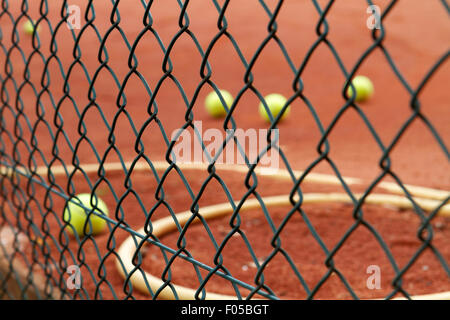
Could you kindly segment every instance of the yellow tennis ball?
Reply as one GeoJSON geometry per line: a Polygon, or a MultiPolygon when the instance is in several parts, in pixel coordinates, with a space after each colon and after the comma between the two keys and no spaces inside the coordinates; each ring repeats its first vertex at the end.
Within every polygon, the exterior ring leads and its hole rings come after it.
{"type": "MultiPolygon", "coordinates": [[[[84,229],[87,218],[87,214],[91,211],[87,211],[78,204],[82,205],[88,209],[92,209],[91,202],[91,194],[87,193],[82,193],[72,198],[66,207],[64,213],[64,221],[69,223],[75,230],[80,237],[85,235],[84,229]]],[[[104,201],[94,195],[93,203],[96,204],[97,209],[89,215],[89,221],[86,227],[86,233],[94,235],[101,233],[106,227],[106,220],[96,215],[95,213],[108,216],[108,209],[104,201]]],[[[67,229],[73,232],[72,227],[67,229]]]]}
{"type": "MultiPolygon", "coordinates": [[[[23,25],[23,29],[26,34],[32,35],[35,29],[36,23],[36,22],[31,20],[27,20],[23,25]]],[[[40,27],[38,27],[37,29],[37,33],[39,31],[40,27]]]]}
{"type": "MultiPolygon", "coordinates": [[[[218,94],[214,91],[210,93],[206,96],[205,102],[205,106],[207,111],[212,117],[216,117],[217,118],[226,116],[227,112],[220,99],[218,94]]],[[[228,108],[229,110],[234,100],[233,97],[228,91],[224,90],[219,90],[228,108]]]]}
{"type": "MultiPolygon", "coordinates": [[[[359,102],[364,101],[368,99],[372,96],[374,92],[374,88],[372,83],[370,79],[369,78],[365,76],[360,75],[355,77],[354,77],[352,81],[353,86],[355,87],[356,93],[355,101],[359,102]]],[[[349,85],[347,92],[348,97],[353,97],[353,90],[351,86],[349,85]]]]}
{"type": "MultiPolygon", "coordinates": [[[[273,118],[276,118],[286,104],[287,100],[283,95],[275,93],[267,95],[264,99],[267,105],[271,114],[272,114],[273,118]]],[[[260,102],[259,107],[259,112],[262,117],[267,121],[270,122],[270,118],[262,102],[260,102]]],[[[290,105],[285,111],[281,119],[283,119],[289,115],[290,111],[290,105]]]]}

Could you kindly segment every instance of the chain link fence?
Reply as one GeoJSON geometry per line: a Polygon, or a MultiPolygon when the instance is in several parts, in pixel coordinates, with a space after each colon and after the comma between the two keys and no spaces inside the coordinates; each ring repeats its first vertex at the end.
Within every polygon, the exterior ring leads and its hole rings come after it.
{"type": "MultiPolygon", "coordinates": [[[[207,42],[197,27],[201,5],[179,0],[166,8],[156,1],[59,1],[2,1],[0,9],[0,146],[1,186],[0,299],[51,299],[230,298],[280,298],[280,293],[266,281],[268,270],[280,257],[289,267],[292,281],[308,299],[314,299],[327,283],[337,278],[346,297],[358,299],[359,295],[334,260],[358,230],[365,229],[383,253],[393,271],[386,298],[412,295],[403,283],[406,274],[424,254],[431,252],[445,281],[450,279],[448,247],[435,242],[436,228],[433,224],[441,213],[448,216],[449,192],[406,185],[394,168],[391,158],[394,149],[415,122],[420,122],[433,137],[434,144],[445,159],[441,169],[444,176],[450,156],[446,139],[422,107],[420,95],[435,74],[445,67],[450,51],[443,52],[417,84],[412,85],[402,73],[387,44],[389,29],[384,23],[399,5],[399,1],[385,1],[379,14],[373,9],[374,28],[361,27],[371,40],[351,67],[333,43],[333,8],[338,1],[306,1],[315,15],[310,26],[314,39],[302,56],[293,54],[286,42],[299,41],[301,30],[290,39],[281,38],[283,16],[287,1],[255,1],[245,4],[248,24],[252,25],[252,12],[263,12],[265,19],[264,34],[255,51],[244,50],[236,35],[241,27],[230,22],[238,4],[234,1],[203,1],[216,24],[202,26],[210,37],[207,42]],[[264,94],[258,85],[261,74],[254,71],[270,46],[276,46],[279,60],[290,70],[290,93],[279,115],[270,119],[269,129],[281,128],[279,136],[268,130],[263,138],[266,142],[253,160],[237,135],[247,94],[251,94],[264,104],[264,94]],[[409,110],[401,114],[403,121],[387,143],[358,102],[347,93],[351,80],[370,57],[381,54],[387,63],[386,72],[393,74],[407,96],[409,110]],[[330,139],[337,125],[350,112],[357,114],[381,153],[376,176],[363,185],[360,180],[344,177],[333,155],[330,139]],[[400,265],[388,243],[366,215],[365,205],[387,203],[410,210],[420,224],[414,226],[418,245],[411,256],[400,265]],[[203,106],[203,91],[219,91],[220,74],[242,68],[242,77],[235,81],[236,95],[220,125],[224,138],[217,153],[211,153],[199,127],[203,106]],[[326,62],[339,67],[340,104],[326,125],[316,104],[308,96],[304,74],[319,50],[326,50],[332,58],[326,62]],[[314,121],[319,137],[314,143],[316,151],[314,159],[298,171],[291,154],[283,148],[282,114],[299,102],[314,121]],[[286,247],[286,239],[281,236],[296,218],[300,219],[323,257],[319,265],[326,270],[312,282],[286,247]],[[331,203],[346,203],[352,222],[331,246],[316,227],[307,206],[320,201],[331,203]],[[254,251],[254,244],[244,231],[245,211],[258,209],[268,235],[270,249],[262,259],[254,251]],[[223,255],[236,237],[243,239],[239,250],[248,252],[255,270],[254,277],[245,279],[232,274],[223,255]],[[183,132],[192,132],[206,160],[201,164],[187,164],[177,161],[175,150],[183,132]],[[68,204],[83,208],[88,216],[100,218],[106,229],[99,238],[88,223],[82,224],[83,236],[77,235],[65,214],[68,204]],[[208,242],[212,260],[199,261],[185,238],[198,223],[207,235],[202,241],[208,242]],[[245,163],[229,167],[216,163],[229,144],[235,145],[245,163]],[[195,277],[182,288],[176,284],[183,275],[176,274],[174,266],[179,260],[194,270],[195,277]],[[338,186],[342,193],[309,193],[306,184],[325,182],[338,186]],[[276,174],[267,174],[260,162],[271,154],[277,154],[282,168],[276,174]],[[284,196],[265,193],[264,179],[280,181],[290,192],[284,196]],[[222,55],[224,67],[209,62],[225,40],[234,58],[222,55]],[[232,288],[228,295],[210,292],[207,286],[218,278],[232,288]],[[219,217],[227,229],[218,240],[209,217],[219,217]],[[164,100],[164,90],[179,98],[181,107],[177,109],[164,100]],[[177,58],[196,69],[196,74],[182,74],[177,58]],[[284,209],[280,220],[276,223],[270,210],[275,205],[284,209]],[[380,200],[375,193],[378,187],[396,194],[380,200]],[[317,175],[314,171],[325,163],[332,175],[317,175]],[[171,246],[161,240],[169,230],[176,236],[171,246]],[[151,263],[163,265],[153,277],[147,272],[151,263]],[[159,249],[158,259],[149,261],[149,247],[159,249]],[[160,144],[153,146],[147,136],[158,136],[160,144]],[[208,190],[215,186],[215,198],[208,200],[208,190]],[[77,200],[81,193],[88,193],[88,201],[77,200]],[[176,19],[164,21],[168,10],[176,19]],[[160,57],[156,64],[148,56],[153,54],[160,57]],[[235,188],[245,190],[237,199],[235,188]],[[101,205],[99,198],[104,198],[108,209],[101,205]],[[226,182],[229,177],[236,178],[234,184],[226,182]],[[179,43],[186,56],[177,52],[179,43]],[[139,214],[131,220],[131,209],[139,214]],[[192,6],[198,14],[191,18],[192,6]]],[[[447,1],[433,1],[441,13],[448,16],[450,10],[447,1]]],[[[363,7],[376,6],[375,1],[367,0],[363,7]]],[[[369,15],[361,11],[364,21],[369,15]]]]}

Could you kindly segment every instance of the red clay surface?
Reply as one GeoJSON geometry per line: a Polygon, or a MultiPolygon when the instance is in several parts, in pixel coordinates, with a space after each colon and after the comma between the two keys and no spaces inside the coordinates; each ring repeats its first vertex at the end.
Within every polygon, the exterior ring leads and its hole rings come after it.
{"type": "MultiPolygon", "coordinates": [[[[75,65],[68,80],[71,98],[76,101],[78,112],[64,93],[63,78],[56,60],[52,58],[48,68],[50,85],[40,98],[43,108],[38,114],[46,121],[54,135],[60,121],[55,119],[54,104],[61,103],[59,113],[64,122],[62,127],[73,147],[80,140],[79,115],[84,111],[85,134],[102,158],[108,146],[109,129],[117,112],[119,89],[105,67],[94,82],[95,104],[89,104],[89,84],[80,64],[75,65]],[[95,105],[100,107],[104,115],[104,121],[95,105]]],[[[450,33],[445,8],[437,1],[425,5],[418,0],[397,3],[385,21],[386,35],[384,43],[406,81],[415,89],[432,66],[447,50],[450,33]]],[[[31,156],[38,166],[53,160],[52,149],[58,147],[60,160],[70,164],[74,155],[61,135],[54,144],[44,123],[40,121],[33,133],[22,114],[15,122],[15,115],[22,109],[32,127],[38,119],[36,108],[37,96],[26,82],[20,96],[24,105],[17,104],[13,81],[7,78],[7,69],[2,68],[0,74],[9,97],[1,95],[3,128],[17,141],[15,126],[21,124],[23,142],[18,143],[15,151],[5,131],[0,134],[7,156],[20,154],[20,163],[28,165],[31,156]],[[34,133],[40,153],[27,149],[34,133]]],[[[392,170],[406,183],[449,190],[450,186],[450,162],[422,121],[416,119],[391,153],[392,170]]],[[[377,49],[365,60],[358,73],[371,77],[375,87],[375,97],[360,106],[384,143],[388,145],[411,114],[410,95],[396,77],[381,51],[377,49]]],[[[335,264],[361,298],[383,297],[392,290],[393,269],[373,236],[361,225],[335,257],[335,264]],[[378,264],[382,271],[382,290],[368,290],[365,286],[367,265],[378,264]]],[[[381,173],[379,163],[382,153],[359,115],[348,109],[329,136],[331,158],[342,174],[362,178],[369,183],[381,173]]],[[[341,93],[345,79],[329,49],[322,43],[314,53],[302,75],[305,95],[311,102],[326,128],[345,102],[341,93]]],[[[334,4],[327,17],[330,28],[328,39],[335,47],[345,66],[350,69],[372,43],[371,33],[366,27],[366,4],[342,1],[334,4]]],[[[318,158],[317,147],[321,137],[313,118],[305,103],[298,99],[292,103],[290,117],[279,125],[281,146],[292,168],[302,170],[318,158]]],[[[401,269],[421,245],[416,236],[420,221],[412,211],[398,212],[388,208],[367,206],[364,217],[381,233],[401,269]]],[[[317,37],[315,30],[319,15],[309,1],[290,1],[284,3],[277,20],[278,33],[295,65],[300,64],[317,37]]],[[[282,242],[311,289],[325,273],[324,255],[297,213],[282,234],[282,242]]],[[[248,62],[266,36],[269,19],[256,0],[231,3],[226,15],[231,32],[248,62]]],[[[262,95],[278,92],[291,97],[294,76],[274,41],[267,45],[253,68],[254,85],[262,95]]],[[[419,95],[422,112],[431,122],[447,147],[450,139],[448,100],[449,62],[440,67],[419,95]]],[[[413,294],[450,290],[450,279],[429,248],[404,276],[404,288],[413,294]]],[[[245,69],[228,40],[222,37],[211,52],[212,81],[236,95],[244,86],[245,69]]],[[[354,222],[351,207],[340,205],[316,205],[303,208],[330,250],[354,222]]],[[[191,39],[184,33],[172,48],[173,74],[181,84],[189,101],[200,82],[201,59],[191,39]]],[[[186,104],[174,83],[168,78],[157,93],[158,117],[167,135],[185,123],[186,104]]],[[[136,47],[137,69],[153,91],[164,72],[161,67],[164,57],[154,37],[148,32],[136,47]]],[[[277,254],[264,273],[267,283],[280,298],[305,298],[305,292],[282,256],[277,254]]],[[[190,27],[204,51],[217,32],[217,13],[212,4],[193,1],[188,7],[190,27]]],[[[149,117],[147,110],[150,97],[135,73],[125,85],[126,109],[138,131],[149,117]]],[[[166,48],[178,30],[179,9],[176,1],[160,1],[153,5],[154,26],[166,48]]],[[[252,211],[244,214],[243,225],[258,257],[265,257],[270,251],[271,232],[260,211],[252,211]]],[[[233,238],[224,251],[224,260],[231,273],[242,281],[253,283],[256,269],[248,265],[251,259],[239,240],[233,238]]],[[[127,61],[129,51],[118,30],[112,30],[106,42],[109,57],[108,64],[121,84],[130,70],[127,61]]],[[[139,1],[122,1],[119,5],[121,29],[132,45],[142,28],[143,8],[139,1]]],[[[239,128],[268,128],[267,124],[257,115],[258,98],[249,90],[241,98],[233,115],[239,128]]],[[[75,265],[83,261],[92,269],[92,277],[83,266],[84,286],[90,298],[95,297],[95,284],[100,278],[98,274],[99,259],[92,242],[88,240],[82,247],[85,255],[77,257],[78,243],[71,241],[70,246],[76,257],[75,265]]],[[[116,149],[126,161],[137,157],[134,147],[136,136],[123,112],[117,119],[114,131],[116,149]]],[[[92,79],[100,65],[98,55],[100,43],[93,29],[89,27],[80,39],[81,60],[92,79]]],[[[42,74],[45,65],[36,53],[30,58],[33,49],[31,37],[24,34],[19,25],[20,47],[29,63],[29,79],[39,93],[43,89],[42,74]]],[[[173,172],[164,184],[167,200],[175,212],[188,210],[192,202],[180,179],[173,172]]],[[[201,226],[193,226],[187,234],[188,249],[197,259],[211,266],[214,254],[201,226]]],[[[151,160],[163,160],[167,147],[158,126],[153,121],[141,135],[145,153],[151,160]]],[[[147,212],[155,205],[156,179],[149,173],[134,173],[132,183],[147,212]]],[[[73,60],[73,40],[64,24],[56,34],[57,54],[66,75],[73,60]]],[[[432,241],[448,264],[450,260],[448,219],[436,218],[433,222],[435,233],[432,241]]],[[[125,222],[135,229],[140,228],[146,220],[143,210],[130,193],[122,204],[125,222]]],[[[96,1],[94,24],[102,37],[111,26],[110,17],[112,6],[109,1],[96,1]]],[[[203,128],[223,128],[223,121],[210,119],[204,110],[203,101],[210,88],[204,86],[193,108],[194,119],[202,121],[203,128]]],[[[196,287],[199,281],[187,264],[177,258],[172,269],[174,283],[196,287]]],[[[318,293],[317,298],[352,298],[334,274],[318,293]]],[[[288,193],[293,184],[261,178],[257,191],[264,196],[288,193]]],[[[18,49],[14,47],[9,54],[12,76],[19,86],[24,83],[25,64],[18,49]]],[[[115,255],[106,256],[107,279],[119,298],[123,298],[123,282],[114,267],[115,255]]],[[[245,192],[243,174],[221,175],[236,200],[245,192]]],[[[206,205],[225,201],[224,193],[216,182],[211,182],[200,203],[206,205]]],[[[161,274],[164,264],[153,247],[145,257],[143,268],[156,274],[161,274]]],[[[106,173],[117,199],[124,195],[125,173],[106,173]]],[[[50,28],[42,20],[40,34],[40,51],[47,60],[50,55],[50,28]]],[[[89,144],[84,140],[79,146],[76,155],[81,164],[98,162],[89,144]]],[[[42,234],[38,206],[45,212],[44,189],[32,183],[37,188],[35,199],[30,205],[42,234]]],[[[1,45],[11,48],[11,23],[6,14],[0,17],[1,45]]],[[[19,211],[22,223],[24,214],[11,193],[11,183],[3,179],[11,209],[4,203],[4,212],[19,211]]],[[[210,227],[218,242],[229,229],[227,219],[211,222],[210,227]]],[[[103,181],[98,187],[113,214],[118,202],[103,181]]],[[[231,286],[213,277],[206,288],[212,291],[233,294],[231,286]]],[[[186,172],[191,187],[197,192],[206,174],[186,172]]],[[[59,5],[51,3],[48,16],[53,29],[60,16],[59,5]]],[[[89,182],[78,177],[72,181],[76,193],[89,191],[89,182]]],[[[107,253],[108,234],[95,238],[101,257],[107,253]]],[[[54,194],[52,206],[56,216],[62,217],[64,200],[54,194]]],[[[289,208],[273,208],[270,212],[277,226],[289,208]]],[[[304,184],[303,191],[342,191],[342,188],[321,187],[304,184]]],[[[50,233],[58,239],[59,231],[55,217],[47,217],[50,233]]],[[[39,2],[29,5],[29,15],[35,20],[39,15],[39,2]]],[[[114,298],[107,283],[100,284],[102,298],[114,298]]],[[[16,20],[20,14],[20,3],[13,3],[9,10],[16,20]]],[[[67,193],[67,177],[56,177],[56,183],[67,193]]],[[[116,248],[127,236],[126,232],[115,231],[116,248]]],[[[330,166],[323,162],[313,172],[332,173],[330,166]]],[[[174,247],[177,233],[161,239],[174,247]]],[[[106,158],[107,163],[118,161],[118,155],[113,150],[106,158]]],[[[53,259],[58,262],[60,255],[52,242],[50,248],[53,259]]],[[[160,209],[153,219],[167,215],[167,210],[160,209]]],[[[0,49],[0,61],[3,65],[7,55],[0,49]]],[[[89,176],[90,183],[98,182],[95,174],[89,176]]],[[[31,193],[22,180],[23,193],[31,193]]],[[[147,298],[133,291],[135,298],[147,298]]],[[[383,9],[388,1],[378,1],[383,9]]],[[[268,1],[273,10],[275,1],[268,1]]]]}

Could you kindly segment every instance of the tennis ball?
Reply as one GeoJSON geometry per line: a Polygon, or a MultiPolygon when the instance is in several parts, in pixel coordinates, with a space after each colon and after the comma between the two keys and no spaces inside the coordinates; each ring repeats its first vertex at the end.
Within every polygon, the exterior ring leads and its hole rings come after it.
{"type": "MultiPolygon", "coordinates": [[[[285,105],[287,101],[287,100],[283,95],[275,93],[267,95],[264,99],[267,105],[271,114],[272,114],[273,118],[276,118],[281,111],[282,109],[285,105]]],[[[262,117],[267,121],[270,122],[270,118],[265,109],[264,104],[260,101],[259,108],[259,112],[262,117]]],[[[283,119],[289,115],[290,111],[290,105],[285,111],[281,119],[283,119]]]]}
{"type": "MultiPolygon", "coordinates": [[[[91,194],[87,193],[82,193],[72,198],[66,207],[64,213],[64,221],[69,223],[75,230],[79,236],[83,236],[85,224],[87,219],[87,214],[91,211],[86,211],[81,205],[88,209],[92,209],[91,202],[91,194]]],[[[89,215],[89,221],[86,227],[87,233],[95,235],[100,233],[106,228],[106,220],[96,215],[95,213],[108,216],[108,210],[106,204],[99,198],[97,197],[92,200],[96,205],[97,209],[89,215]]],[[[67,228],[72,232],[73,232],[72,228],[67,228]]]]}
{"type": "MultiPolygon", "coordinates": [[[[217,118],[226,116],[227,112],[220,99],[218,94],[214,91],[210,93],[206,96],[205,102],[205,106],[208,113],[213,117],[217,118]]],[[[224,90],[219,90],[222,96],[224,101],[229,109],[234,101],[233,97],[228,91],[224,90]]]]}
{"type": "MultiPolygon", "coordinates": [[[[360,102],[360,101],[364,101],[368,99],[373,95],[374,89],[373,85],[371,81],[368,77],[360,75],[353,78],[352,83],[356,90],[356,94],[355,101],[360,102]]],[[[349,97],[353,97],[353,90],[350,84],[347,90],[347,94],[349,97]]]]}
{"type": "MultiPolygon", "coordinates": [[[[26,34],[31,35],[32,35],[35,29],[36,22],[31,20],[27,20],[23,25],[23,29],[26,34]]],[[[39,31],[40,27],[39,28],[38,26],[37,31],[39,31]]]]}

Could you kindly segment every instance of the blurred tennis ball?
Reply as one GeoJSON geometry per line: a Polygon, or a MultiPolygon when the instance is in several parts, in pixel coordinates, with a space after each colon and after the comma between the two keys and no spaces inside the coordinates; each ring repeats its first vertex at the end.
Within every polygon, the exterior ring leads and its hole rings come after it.
{"type": "MultiPolygon", "coordinates": [[[[205,106],[207,111],[209,115],[216,118],[225,117],[227,113],[225,108],[220,99],[218,94],[214,91],[210,93],[206,96],[205,102],[205,106]]],[[[229,109],[230,109],[233,102],[234,101],[233,97],[228,91],[224,90],[219,90],[221,95],[222,95],[224,101],[229,109]]]]}
{"type": "MultiPolygon", "coordinates": [[[[364,101],[368,99],[372,96],[374,92],[374,88],[372,83],[370,79],[365,76],[359,75],[355,77],[354,77],[352,81],[353,86],[355,87],[356,93],[355,101],[359,102],[364,101]]],[[[349,97],[353,97],[353,90],[350,84],[347,90],[347,94],[349,97]]]]}
{"type": "MultiPolygon", "coordinates": [[[[287,100],[283,95],[275,93],[267,95],[264,99],[267,105],[271,114],[272,114],[273,118],[276,118],[286,104],[287,100]]],[[[270,118],[262,102],[260,102],[259,107],[259,112],[263,119],[264,119],[269,122],[270,122],[270,118]]],[[[290,111],[290,105],[285,111],[281,119],[283,119],[289,115],[290,111]]]]}
{"type": "MultiPolygon", "coordinates": [[[[84,227],[87,219],[87,215],[93,207],[91,204],[91,194],[87,193],[83,193],[73,197],[66,207],[64,213],[64,221],[69,223],[75,230],[80,237],[85,235],[84,231],[84,227]],[[86,211],[83,207],[90,209],[86,211]]],[[[106,227],[106,220],[103,218],[96,215],[97,214],[108,216],[108,209],[104,201],[94,195],[93,203],[95,203],[97,208],[89,217],[89,221],[86,227],[86,233],[94,235],[101,233],[106,227]]],[[[73,228],[67,228],[72,232],[73,232],[73,228]]]]}
{"type": "MultiPolygon", "coordinates": [[[[27,20],[23,25],[23,29],[26,34],[31,35],[32,35],[34,31],[36,26],[36,22],[32,20],[27,20]]],[[[38,25],[37,30],[38,33],[40,29],[40,28],[38,25]]]]}

